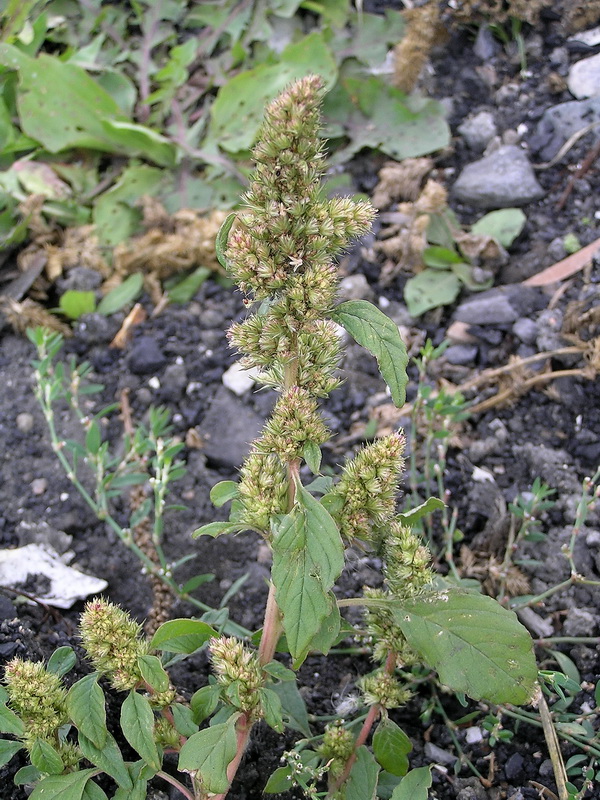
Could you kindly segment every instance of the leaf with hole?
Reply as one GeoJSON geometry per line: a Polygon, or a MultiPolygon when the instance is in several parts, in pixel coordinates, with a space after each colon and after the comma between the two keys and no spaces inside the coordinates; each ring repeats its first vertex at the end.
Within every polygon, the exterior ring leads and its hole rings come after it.
{"type": "Polygon", "coordinates": [[[475,700],[483,699],[495,703],[528,704],[538,692],[536,664],[531,637],[512,611],[508,611],[493,599],[475,592],[458,589],[448,589],[443,591],[424,594],[410,601],[392,601],[389,607],[412,648],[416,650],[430,666],[438,671],[440,681],[456,692],[463,692],[475,700]]]}
{"type": "Polygon", "coordinates": [[[406,282],[404,290],[404,298],[410,314],[416,318],[430,309],[453,303],[460,291],[461,281],[452,271],[441,272],[437,269],[431,268],[426,268],[406,282]]]}

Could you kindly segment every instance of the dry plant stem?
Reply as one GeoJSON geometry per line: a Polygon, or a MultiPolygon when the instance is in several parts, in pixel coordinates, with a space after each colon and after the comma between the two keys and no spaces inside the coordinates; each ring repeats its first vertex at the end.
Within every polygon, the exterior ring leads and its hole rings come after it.
{"type": "MultiPolygon", "coordinates": [[[[333,796],[347,780],[357,757],[357,753],[360,747],[365,744],[373,726],[382,712],[383,708],[380,704],[376,703],[371,706],[355,742],[353,751],[347,761],[342,773],[329,790],[327,797],[333,796]]],[[[384,668],[389,675],[394,674],[396,662],[396,657],[394,653],[390,652],[387,657],[384,668]]]]}
{"type": "Polygon", "coordinates": [[[566,786],[567,778],[564,763],[552,717],[544,696],[540,695],[538,706],[544,734],[548,748],[549,754],[551,760],[559,795],[559,800],[568,800],[568,791],[566,786]]]}

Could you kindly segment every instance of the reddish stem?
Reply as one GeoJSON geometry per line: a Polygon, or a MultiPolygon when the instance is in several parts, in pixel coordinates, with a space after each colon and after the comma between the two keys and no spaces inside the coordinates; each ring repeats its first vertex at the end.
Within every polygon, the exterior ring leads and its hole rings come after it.
{"type": "Polygon", "coordinates": [[[227,776],[230,786],[225,792],[218,795],[212,796],[211,800],[225,800],[238,769],[245,751],[249,738],[252,726],[248,719],[247,714],[243,713],[238,720],[236,725],[237,735],[237,749],[235,757],[229,764],[227,770],[227,776]]]}

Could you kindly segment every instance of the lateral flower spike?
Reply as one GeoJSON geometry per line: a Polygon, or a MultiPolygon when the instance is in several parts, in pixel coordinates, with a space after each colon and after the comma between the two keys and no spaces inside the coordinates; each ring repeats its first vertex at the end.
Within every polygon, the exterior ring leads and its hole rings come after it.
{"type": "Polygon", "coordinates": [[[96,669],[108,678],[114,689],[124,691],[134,688],[142,679],[137,660],[140,656],[148,654],[148,643],[142,636],[142,627],[132,619],[130,615],[117,606],[100,598],[87,603],[80,620],[80,631],[83,645],[96,669]]]}
{"type": "Polygon", "coordinates": [[[66,691],[58,675],[47,671],[43,663],[14,658],[5,666],[5,680],[10,706],[21,718],[25,726],[24,742],[27,746],[37,739],[41,739],[54,743],[58,728],[68,721],[66,709],[66,691]]]}

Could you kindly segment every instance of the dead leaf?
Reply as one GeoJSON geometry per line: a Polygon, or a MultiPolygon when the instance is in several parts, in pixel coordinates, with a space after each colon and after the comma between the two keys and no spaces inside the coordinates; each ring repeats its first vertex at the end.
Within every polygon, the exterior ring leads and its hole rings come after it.
{"type": "Polygon", "coordinates": [[[575,253],[534,275],[522,282],[523,285],[530,286],[545,286],[552,283],[563,280],[580,271],[590,263],[593,257],[600,249],[600,237],[593,242],[575,253]]]}
{"type": "Polygon", "coordinates": [[[147,315],[140,303],[136,303],[125,319],[120,329],[110,343],[109,347],[123,349],[127,346],[133,334],[133,327],[145,321],[147,315]]]}

